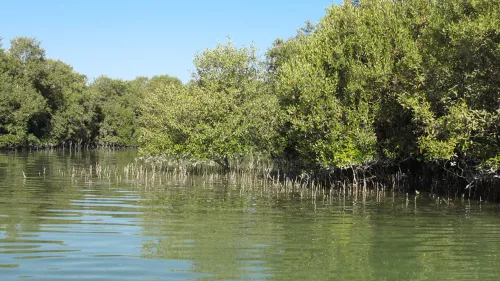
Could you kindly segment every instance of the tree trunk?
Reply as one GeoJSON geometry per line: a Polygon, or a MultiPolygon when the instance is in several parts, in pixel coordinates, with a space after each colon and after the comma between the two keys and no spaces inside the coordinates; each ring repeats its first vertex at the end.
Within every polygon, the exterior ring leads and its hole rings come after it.
{"type": "Polygon", "coordinates": [[[227,155],[223,156],[225,157],[215,159],[214,161],[221,166],[225,173],[226,172],[230,171],[230,165],[229,156],[227,155]]]}

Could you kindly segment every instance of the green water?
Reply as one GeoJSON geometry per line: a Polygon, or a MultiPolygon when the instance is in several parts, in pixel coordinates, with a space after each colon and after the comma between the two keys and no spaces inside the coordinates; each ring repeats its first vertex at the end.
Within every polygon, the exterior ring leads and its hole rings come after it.
{"type": "Polygon", "coordinates": [[[173,179],[154,187],[142,187],[115,175],[104,179],[80,177],[73,172],[99,163],[105,167],[121,167],[134,160],[135,151],[103,151],[91,152],[46,151],[30,153],[0,153],[0,280],[17,280],[21,278],[36,280],[500,280],[500,207],[495,204],[455,200],[443,202],[422,193],[418,198],[388,193],[380,199],[369,195],[365,200],[339,196],[314,200],[306,197],[272,194],[231,184],[222,179],[215,184],[201,184],[202,180],[177,181],[173,179]]]}

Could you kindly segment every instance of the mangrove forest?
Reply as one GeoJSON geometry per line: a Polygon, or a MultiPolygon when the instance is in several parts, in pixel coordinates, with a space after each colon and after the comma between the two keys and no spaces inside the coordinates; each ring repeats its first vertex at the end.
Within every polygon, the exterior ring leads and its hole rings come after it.
{"type": "Polygon", "coordinates": [[[352,184],[378,182],[390,183],[394,176],[404,177],[409,190],[447,190],[453,185],[453,193],[475,197],[489,195],[492,200],[498,200],[500,176],[500,0],[435,1],[431,0],[364,0],[345,1],[343,5],[332,5],[318,23],[307,22],[292,38],[277,39],[264,55],[253,46],[239,46],[230,40],[194,54],[192,78],[187,83],[168,75],[141,77],[128,81],[101,76],[91,81],[64,62],[47,57],[40,41],[34,38],[19,37],[12,40],[8,49],[0,48],[0,149],[39,149],[61,147],[136,147],[142,155],[198,162],[213,162],[230,171],[236,163],[260,160],[272,161],[274,173],[314,178],[329,185],[347,178],[352,184]]]}

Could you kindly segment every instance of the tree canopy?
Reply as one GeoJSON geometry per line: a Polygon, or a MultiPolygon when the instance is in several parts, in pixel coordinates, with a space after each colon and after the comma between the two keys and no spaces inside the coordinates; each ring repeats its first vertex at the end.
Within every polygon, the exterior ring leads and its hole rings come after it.
{"type": "Polygon", "coordinates": [[[173,81],[178,84],[183,84],[179,79],[167,76],[156,76],[151,78],[139,77],[131,81],[124,81],[102,76],[89,83],[85,76],[74,71],[72,67],[62,61],[46,58],[44,49],[41,48],[41,44],[37,39],[20,37],[12,40],[9,50],[0,49],[0,148],[35,147],[47,147],[69,145],[112,146],[137,146],[139,131],[138,122],[140,112],[139,108],[148,91],[154,88],[159,88],[173,81]]]}
{"type": "Polygon", "coordinates": [[[423,0],[361,0],[332,6],[318,24],[307,23],[293,38],[276,40],[263,58],[253,46],[238,47],[230,41],[195,55],[192,79],[187,85],[174,77],[163,75],[126,81],[102,76],[89,83],[84,75],[78,74],[68,64],[47,58],[38,40],[31,38],[14,38],[8,51],[0,48],[0,147],[59,145],[69,143],[104,145],[139,146],[143,153],[195,160],[212,160],[224,166],[229,166],[229,159],[259,153],[278,161],[284,160],[299,169],[332,171],[339,168],[363,167],[382,162],[396,165],[410,158],[424,165],[436,163],[459,172],[466,170],[481,174],[497,174],[500,164],[500,0],[433,1],[423,0]]]}

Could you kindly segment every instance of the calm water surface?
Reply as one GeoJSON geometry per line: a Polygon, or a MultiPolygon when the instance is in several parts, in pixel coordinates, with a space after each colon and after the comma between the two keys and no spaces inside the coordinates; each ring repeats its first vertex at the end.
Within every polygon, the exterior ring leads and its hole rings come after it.
{"type": "Polygon", "coordinates": [[[36,280],[500,280],[500,218],[498,204],[453,200],[447,203],[437,203],[436,199],[424,194],[415,199],[389,193],[381,200],[369,197],[364,201],[340,197],[313,201],[306,198],[272,195],[230,184],[222,180],[217,184],[201,184],[202,180],[166,181],[154,188],[138,186],[115,175],[108,179],[82,178],[78,171],[96,164],[120,170],[136,156],[134,151],[46,152],[31,153],[0,153],[0,281],[17,280],[21,278],[36,280]]]}

